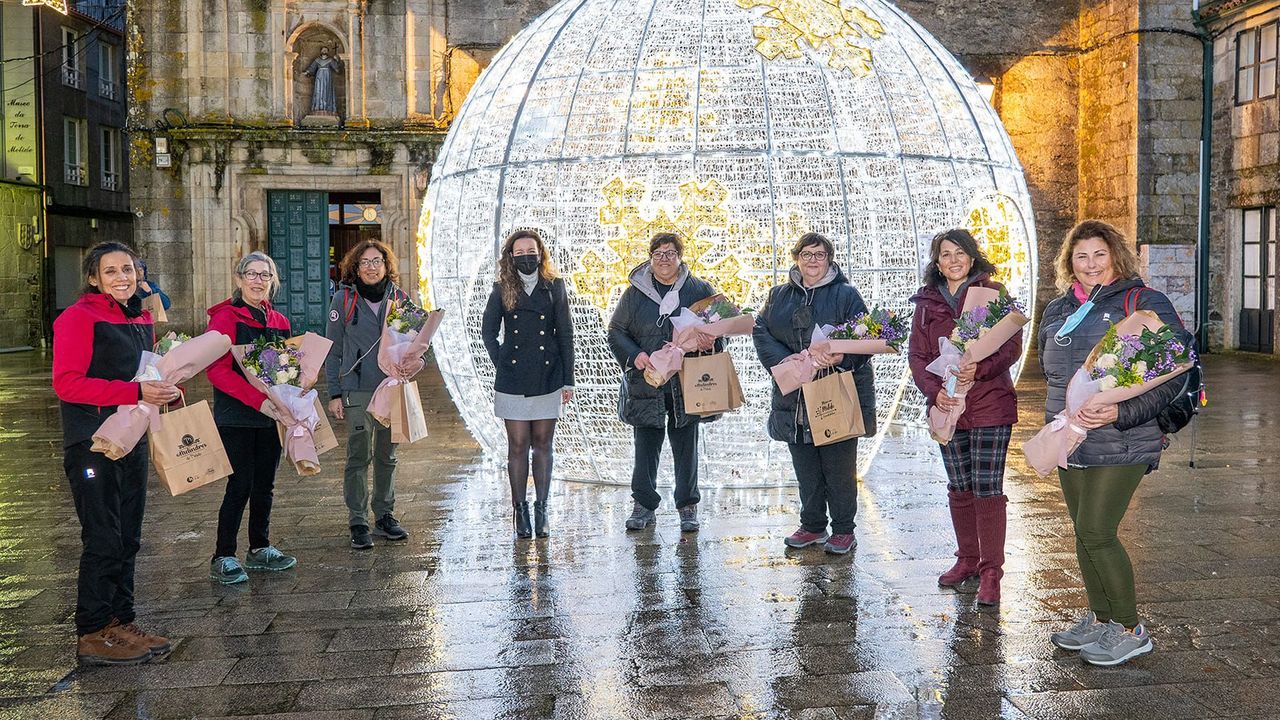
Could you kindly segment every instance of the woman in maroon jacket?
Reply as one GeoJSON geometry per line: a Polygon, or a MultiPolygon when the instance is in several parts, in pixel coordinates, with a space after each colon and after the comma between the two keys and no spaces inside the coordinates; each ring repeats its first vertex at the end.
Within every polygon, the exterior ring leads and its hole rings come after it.
{"type": "MultiPolygon", "coordinates": [[[[958,546],[956,564],[938,578],[939,585],[971,593],[974,579],[978,579],[977,601],[979,605],[998,606],[1003,572],[1007,499],[1003,492],[1003,478],[1012,425],[1017,421],[1017,402],[1009,369],[1021,355],[1021,333],[986,360],[960,368],[956,377],[974,383],[965,397],[965,408],[951,442],[940,447],[948,479],[948,502],[958,546]]],[[[971,234],[962,228],[940,233],[932,239],[929,264],[925,270],[926,284],[911,299],[916,305],[909,345],[909,362],[914,380],[930,405],[948,412],[957,401],[944,391],[944,379],[925,369],[939,354],[939,338],[950,335],[963,307],[967,288],[974,286],[1003,290],[1003,286],[989,278],[997,269],[984,257],[971,234]]]]}
{"type": "Polygon", "coordinates": [[[83,262],[84,287],[79,299],[54,321],[53,388],[60,401],[64,440],[64,467],[82,529],[75,624],[78,636],[77,655],[82,662],[97,664],[136,664],[170,651],[168,639],[142,631],[135,622],[133,595],[135,558],[140,546],[148,468],[148,442],[144,437],[128,455],[114,461],[92,450],[92,436],[118,406],[136,404],[141,400],[160,407],[179,398],[176,386],[161,382],[134,382],[142,353],[153,348],[153,327],[150,314],[142,310],[137,294],[137,254],[124,244],[109,241],[90,248],[83,262]]]}
{"type": "MultiPolygon", "coordinates": [[[[248,581],[245,569],[278,571],[294,567],[297,559],[282,553],[269,543],[269,529],[275,477],[282,449],[276,427],[277,412],[269,397],[248,383],[230,352],[211,365],[206,372],[214,388],[214,418],[233,470],[228,480],[218,519],[217,542],[209,577],[226,585],[248,581]],[[246,503],[249,507],[248,550],[243,567],[236,558],[237,540],[246,503]]],[[[282,339],[290,336],[290,321],[271,306],[270,299],[280,287],[275,262],[263,252],[254,251],[241,258],[234,272],[235,288],[231,298],[209,309],[208,329],[222,332],[236,345],[250,344],[260,338],[282,339]]]]}

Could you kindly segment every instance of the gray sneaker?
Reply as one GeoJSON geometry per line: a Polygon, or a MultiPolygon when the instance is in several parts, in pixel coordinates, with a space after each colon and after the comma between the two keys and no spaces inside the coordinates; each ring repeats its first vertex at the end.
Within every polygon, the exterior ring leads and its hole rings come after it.
{"type": "Polygon", "coordinates": [[[1107,625],[1097,621],[1096,614],[1088,610],[1077,622],[1074,626],[1067,630],[1053,633],[1050,639],[1052,644],[1062,649],[1072,651],[1078,651],[1100,639],[1107,625]]]}
{"type": "Polygon", "coordinates": [[[682,508],[678,510],[682,532],[698,532],[700,525],[697,516],[697,505],[693,504],[682,508]]]}
{"type": "Polygon", "coordinates": [[[1106,629],[1098,640],[1082,649],[1080,653],[1080,658],[1091,665],[1108,667],[1122,664],[1134,658],[1154,652],[1154,643],[1142,624],[1137,625],[1132,632],[1126,630],[1123,625],[1113,621],[1106,624],[1106,629]]]}
{"type": "Polygon", "coordinates": [[[277,571],[288,570],[297,564],[296,558],[284,554],[272,546],[248,552],[244,564],[247,569],[277,571]]]}
{"type": "Polygon", "coordinates": [[[625,526],[627,530],[642,530],[655,520],[656,515],[655,511],[645,507],[638,502],[634,504],[632,515],[625,522],[625,526]]]}
{"type": "Polygon", "coordinates": [[[225,556],[214,558],[211,562],[210,578],[223,584],[236,584],[248,581],[248,576],[239,562],[235,557],[225,556]]]}

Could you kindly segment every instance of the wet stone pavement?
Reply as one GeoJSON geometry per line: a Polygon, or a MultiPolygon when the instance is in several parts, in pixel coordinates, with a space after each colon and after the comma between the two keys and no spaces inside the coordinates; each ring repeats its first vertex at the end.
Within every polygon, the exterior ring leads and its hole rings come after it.
{"type": "MultiPolygon", "coordinates": [[[[1117,669],[1096,669],[1049,645],[1048,634],[1070,622],[1085,604],[1070,529],[1056,481],[1034,479],[1015,452],[1006,486],[1011,502],[1003,604],[998,612],[975,612],[972,598],[936,588],[935,577],[951,563],[952,540],[937,449],[915,431],[892,436],[862,482],[854,556],[834,559],[815,549],[785,552],[781,541],[798,520],[795,490],[704,490],[702,533],[683,537],[668,503],[654,532],[623,533],[630,502],[626,489],[556,484],[553,497],[553,538],[534,542],[511,539],[506,485],[497,467],[485,466],[435,376],[424,384],[432,436],[402,451],[397,513],[413,535],[407,543],[360,552],[348,549],[338,453],[317,478],[280,471],[272,531],[275,544],[300,558],[297,569],[226,588],[206,580],[221,484],[172,499],[153,477],[136,582],[141,622],[176,639],[171,657],[138,667],[76,669],[72,623],[79,528],[60,466],[59,423],[46,356],[28,353],[0,356],[0,718],[172,718],[246,716],[326,720],[416,718],[956,718],[1280,718],[1280,496],[1274,440],[1279,429],[1280,364],[1263,359],[1217,354],[1206,362],[1213,403],[1201,423],[1197,469],[1188,469],[1190,431],[1178,437],[1160,472],[1144,481],[1122,530],[1136,567],[1141,612],[1157,642],[1157,653],[1117,669]]],[[[1044,384],[1031,377],[1022,383],[1024,438],[1037,428],[1044,384]]]]}

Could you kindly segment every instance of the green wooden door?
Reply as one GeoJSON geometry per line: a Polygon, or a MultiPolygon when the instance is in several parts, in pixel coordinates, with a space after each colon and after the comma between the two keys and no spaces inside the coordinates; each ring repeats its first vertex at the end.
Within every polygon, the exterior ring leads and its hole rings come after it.
{"type": "Polygon", "coordinates": [[[327,194],[323,192],[295,191],[268,191],[268,251],[279,267],[281,287],[275,301],[277,309],[288,317],[295,335],[309,330],[324,335],[329,301],[329,251],[327,194]]]}

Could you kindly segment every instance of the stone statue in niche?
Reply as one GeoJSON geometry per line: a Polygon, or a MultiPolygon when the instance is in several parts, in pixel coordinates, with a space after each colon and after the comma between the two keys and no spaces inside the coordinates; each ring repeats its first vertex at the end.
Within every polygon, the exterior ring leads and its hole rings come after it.
{"type": "Polygon", "coordinates": [[[303,74],[314,79],[313,85],[310,111],[304,119],[304,124],[338,124],[337,94],[334,76],[343,74],[343,63],[339,58],[331,56],[328,46],[321,48],[320,55],[314,59],[303,74]]]}

